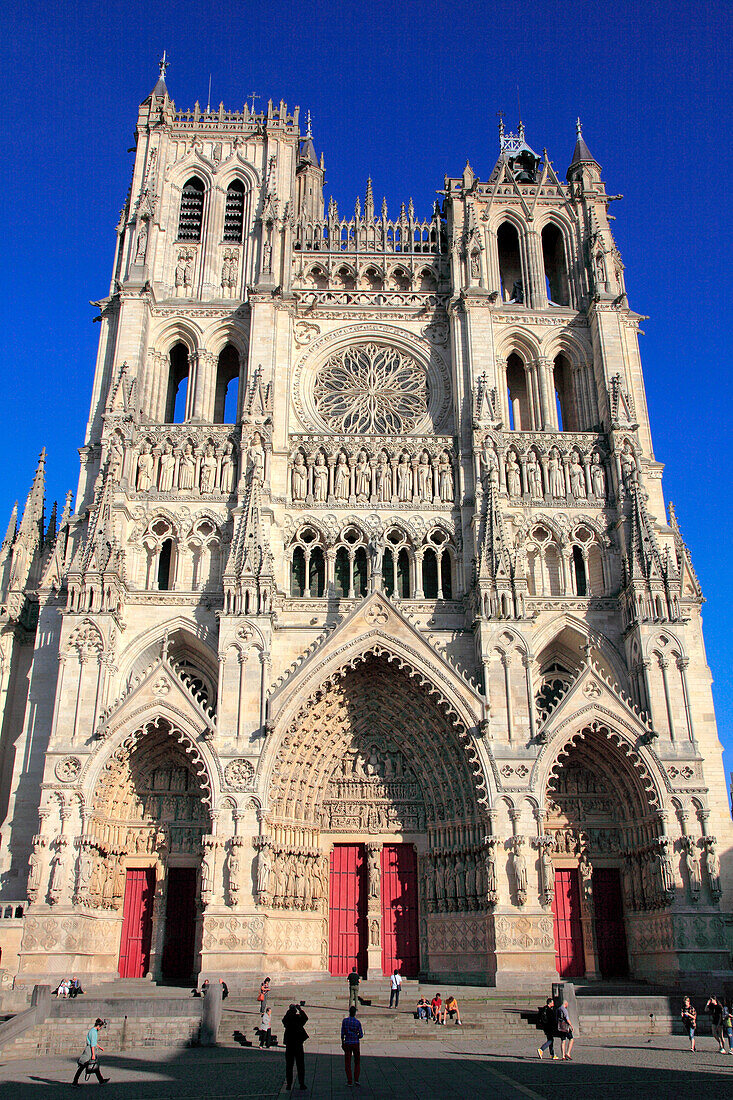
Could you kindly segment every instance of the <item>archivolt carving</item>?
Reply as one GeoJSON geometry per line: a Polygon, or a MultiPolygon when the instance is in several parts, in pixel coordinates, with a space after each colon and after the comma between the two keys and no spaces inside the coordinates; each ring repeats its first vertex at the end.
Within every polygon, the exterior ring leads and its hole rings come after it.
{"type": "MultiPolygon", "coordinates": [[[[373,816],[375,830],[398,826],[401,813],[410,818],[422,803],[428,821],[475,820],[486,797],[481,767],[470,744],[460,745],[459,736],[467,737],[461,726],[457,715],[433,684],[395,655],[377,646],[355,657],[318,687],[295,717],[281,743],[274,768],[270,796],[273,819],[339,827],[352,814],[367,812],[367,829],[373,816]]],[[[421,827],[417,819],[403,822],[401,827],[421,827]]]]}

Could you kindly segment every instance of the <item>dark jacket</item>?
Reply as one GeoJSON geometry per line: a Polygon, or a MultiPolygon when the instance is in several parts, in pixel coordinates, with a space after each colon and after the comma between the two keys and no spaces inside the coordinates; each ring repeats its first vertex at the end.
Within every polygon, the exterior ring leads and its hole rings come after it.
{"type": "Polygon", "coordinates": [[[282,1019],[284,1030],[284,1042],[285,1046],[300,1046],[308,1039],[308,1035],[305,1029],[305,1024],[308,1019],[307,1014],[298,1006],[290,1007],[282,1019]]]}

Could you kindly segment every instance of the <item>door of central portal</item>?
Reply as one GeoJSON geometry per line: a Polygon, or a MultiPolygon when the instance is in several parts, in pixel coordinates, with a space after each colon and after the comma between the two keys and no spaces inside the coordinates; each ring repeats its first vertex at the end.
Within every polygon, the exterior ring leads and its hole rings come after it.
{"type": "Polygon", "coordinates": [[[417,864],[415,848],[410,844],[393,844],[383,846],[381,859],[382,939],[382,965],[384,975],[391,974],[398,968],[403,977],[417,977],[419,967],[417,888],[417,864]]]}
{"type": "Polygon", "coordinates": [[[367,880],[364,844],[336,844],[330,853],[329,930],[329,971],[334,976],[346,976],[355,965],[361,975],[367,974],[367,880]]]}
{"type": "Polygon", "coordinates": [[[552,905],[554,920],[554,928],[556,968],[559,975],[566,978],[583,976],[585,972],[585,964],[580,906],[580,894],[578,872],[576,868],[555,870],[555,890],[552,905]]]}
{"type": "Polygon", "coordinates": [[[603,979],[628,976],[628,958],[623,910],[622,889],[619,868],[593,868],[592,881],[595,915],[595,928],[599,969],[603,979]]]}
{"type": "Polygon", "coordinates": [[[173,982],[189,982],[193,975],[196,919],[196,899],[197,871],[195,867],[172,867],[168,869],[165,935],[162,963],[162,975],[165,980],[173,982]]]}

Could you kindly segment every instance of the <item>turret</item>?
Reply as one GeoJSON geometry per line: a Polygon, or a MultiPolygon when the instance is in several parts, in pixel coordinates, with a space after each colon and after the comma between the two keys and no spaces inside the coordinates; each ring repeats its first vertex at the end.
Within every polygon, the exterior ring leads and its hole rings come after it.
{"type": "Polygon", "coordinates": [[[296,216],[311,220],[321,220],[324,216],[324,200],[323,196],[324,174],[323,157],[318,164],[312,135],[311,116],[308,111],[306,135],[301,140],[296,171],[296,216]]]}

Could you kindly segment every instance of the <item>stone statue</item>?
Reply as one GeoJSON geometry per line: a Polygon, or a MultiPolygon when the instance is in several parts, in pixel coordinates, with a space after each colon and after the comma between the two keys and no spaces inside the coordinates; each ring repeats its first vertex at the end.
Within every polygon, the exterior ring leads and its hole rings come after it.
{"type": "Polygon", "coordinates": [[[149,491],[152,485],[152,479],[154,460],[149,443],[144,443],[138,458],[137,469],[137,490],[141,492],[145,492],[149,491]]]}
{"type": "Polygon", "coordinates": [[[606,493],[606,481],[605,472],[599,453],[594,453],[592,457],[591,468],[590,467],[592,489],[594,496],[601,499],[605,499],[606,493]]]}
{"type": "Polygon", "coordinates": [[[173,489],[173,481],[175,466],[175,458],[172,445],[168,440],[163,446],[163,450],[159,460],[158,487],[161,492],[171,492],[173,489]]]}
{"type": "Polygon", "coordinates": [[[473,855],[469,855],[466,863],[465,878],[465,894],[467,901],[471,904],[475,903],[476,893],[476,864],[473,855]]]}
{"type": "Polygon", "coordinates": [[[371,921],[370,928],[370,946],[375,947],[379,947],[380,943],[380,929],[378,920],[375,919],[371,921]]]}
{"type": "Polygon", "coordinates": [[[526,463],[526,472],[529,492],[531,497],[534,499],[542,498],[543,494],[542,483],[542,473],[541,468],[534,450],[530,450],[527,456],[526,463]]]}
{"type": "Polygon", "coordinates": [[[435,866],[435,893],[439,911],[442,907],[442,903],[445,897],[445,870],[442,858],[437,856],[435,866]]]}
{"type": "Polygon", "coordinates": [[[523,837],[519,836],[513,838],[512,843],[512,857],[513,867],[516,889],[517,904],[524,905],[527,898],[528,877],[526,859],[523,852],[523,837]]]}
{"type": "Polygon", "coordinates": [[[480,266],[479,253],[475,251],[471,253],[470,263],[471,279],[474,281],[479,281],[480,277],[480,266]]]}
{"type": "Polygon", "coordinates": [[[413,476],[407,454],[403,452],[399,460],[397,469],[398,499],[401,502],[411,502],[413,493],[413,476]]]}
{"type": "Polygon", "coordinates": [[[182,452],[179,463],[178,482],[179,489],[184,490],[192,490],[194,486],[195,466],[195,459],[191,442],[187,440],[183,446],[182,452]]]}
{"type": "Polygon", "coordinates": [[[523,304],[524,300],[523,285],[522,280],[518,279],[514,282],[512,289],[510,303],[508,304],[523,304]]]}
{"type": "Polygon", "coordinates": [[[439,481],[439,492],[440,500],[445,503],[452,503],[454,500],[454,494],[453,473],[450,458],[447,452],[443,451],[440,456],[438,465],[439,481]]]}
{"type": "Polygon", "coordinates": [[[298,451],[295,456],[293,463],[292,474],[292,500],[301,502],[306,500],[308,488],[308,470],[302,453],[298,451]]]}
{"type": "Polygon", "coordinates": [[[214,862],[215,855],[213,845],[213,838],[209,837],[205,837],[203,843],[203,856],[201,866],[201,881],[200,894],[202,906],[206,907],[211,901],[213,894],[214,862]]]}
{"type": "Polygon", "coordinates": [[[134,264],[144,264],[147,246],[148,236],[148,223],[147,219],[143,219],[141,223],[138,231],[134,264]]]}
{"type": "Polygon", "coordinates": [[[124,456],[124,451],[117,436],[113,436],[110,446],[108,457],[108,473],[112,482],[119,481],[122,471],[124,456]]]}
{"type": "Polygon", "coordinates": [[[325,463],[324,455],[320,451],[316,456],[313,473],[314,481],[314,501],[320,503],[326,503],[328,496],[328,469],[325,463]]]}
{"type": "Polygon", "coordinates": [[[514,451],[509,450],[506,461],[506,474],[508,493],[510,498],[517,498],[521,496],[521,479],[520,468],[514,451]]]}
{"type": "Polygon", "coordinates": [[[659,867],[662,884],[662,891],[666,901],[670,903],[674,900],[675,890],[675,882],[671,856],[672,852],[672,840],[668,837],[660,837],[658,840],[658,849],[659,867]]]}
{"type": "Polygon", "coordinates": [[[42,863],[42,854],[44,843],[41,835],[36,835],[29,861],[29,872],[27,886],[27,895],[30,903],[34,903],[37,899],[40,886],[42,863]]]}
{"type": "Polygon", "coordinates": [[[562,498],[566,496],[566,491],[564,473],[559,453],[555,447],[551,449],[548,461],[548,471],[549,491],[551,496],[555,498],[562,498]]]}
{"type": "Polygon", "coordinates": [[[220,480],[222,493],[228,495],[233,491],[234,479],[234,449],[231,441],[227,440],[223,447],[221,463],[221,469],[220,480]]]}
{"type": "Polygon", "coordinates": [[[363,450],[359,452],[354,473],[355,487],[355,492],[357,500],[361,503],[367,502],[371,494],[371,470],[366,452],[363,450]]]}
{"type": "Polygon", "coordinates": [[[722,891],[720,877],[720,866],[719,859],[717,854],[716,841],[714,837],[705,837],[706,848],[705,853],[705,862],[710,892],[714,901],[720,900],[722,891]]]}
{"type": "Polygon", "coordinates": [[[48,896],[48,900],[49,904],[56,904],[60,899],[63,887],[65,850],[66,838],[62,836],[58,836],[56,843],[56,849],[51,864],[51,869],[48,896]]]}
{"type": "Polygon", "coordinates": [[[579,455],[577,451],[573,451],[570,458],[569,469],[569,476],[571,493],[576,500],[586,498],[587,494],[586,489],[584,471],[579,455]]]}
{"type": "Polygon", "coordinates": [[[620,457],[621,472],[624,484],[628,489],[637,479],[637,469],[635,457],[632,446],[627,439],[620,457]]]}
{"type": "Polygon", "coordinates": [[[681,839],[683,854],[683,860],[687,871],[688,877],[691,900],[696,904],[699,900],[701,889],[701,879],[699,863],[697,856],[697,851],[693,839],[688,836],[683,836],[681,839]]]}
{"type": "Polygon", "coordinates": [[[202,493],[212,493],[215,488],[217,464],[213,444],[209,443],[205,448],[201,463],[200,482],[202,493]]]}
{"type": "Polygon", "coordinates": [[[229,850],[227,868],[228,876],[228,894],[230,906],[235,907],[238,901],[240,885],[240,875],[241,865],[238,838],[232,838],[229,850]]]}
{"type": "Polygon", "coordinates": [[[543,903],[547,906],[552,904],[554,893],[554,867],[549,850],[549,843],[543,843],[541,848],[540,861],[540,867],[542,883],[542,897],[543,903]]]}
{"type": "Polygon", "coordinates": [[[342,451],[338,455],[334,476],[334,498],[339,501],[348,501],[350,493],[350,469],[348,465],[346,454],[342,451]]]}
{"type": "Polygon", "coordinates": [[[261,904],[265,903],[268,893],[272,865],[270,844],[264,840],[260,845],[257,857],[257,893],[261,904]]]}
{"type": "Polygon", "coordinates": [[[385,450],[380,453],[376,474],[376,478],[377,498],[380,503],[390,503],[392,496],[392,486],[391,469],[388,456],[385,450]]]}
{"type": "Polygon", "coordinates": [[[368,874],[368,886],[369,898],[377,900],[380,896],[380,851],[379,846],[369,844],[367,848],[368,874]]]}
{"type": "Polygon", "coordinates": [[[494,486],[498,486],[498,459],[495,451],[488,439],[485,440],[483,449],[481,455],[481,462],[482,476],[486,479],[487,485],[491,482],[494,486]]]}
{"type": "Polygon", "coordinates": [[[264,449],[262,443],[261,437],[257,431],[252,436],[249,447],[249,460],[252,479],[258,481],[261,485],[264,480],[264,449]]]}
{"type": "Polygon", "coordinates": [[[491,837],[488,841],[488,845],[484,859],[484,871],[486,894],[489,904],[495,904],[498,899],[497,879],[496,870],[496,846],[498,842],[497,838],[491,837]]]}
{"type": "Polygon", "coordinates": [[[422,451],[417,468],[417,487],[419,496],[422,501],[430,502],[433,498],[432,476],[432,472],[427,451],[422,451]]]}

